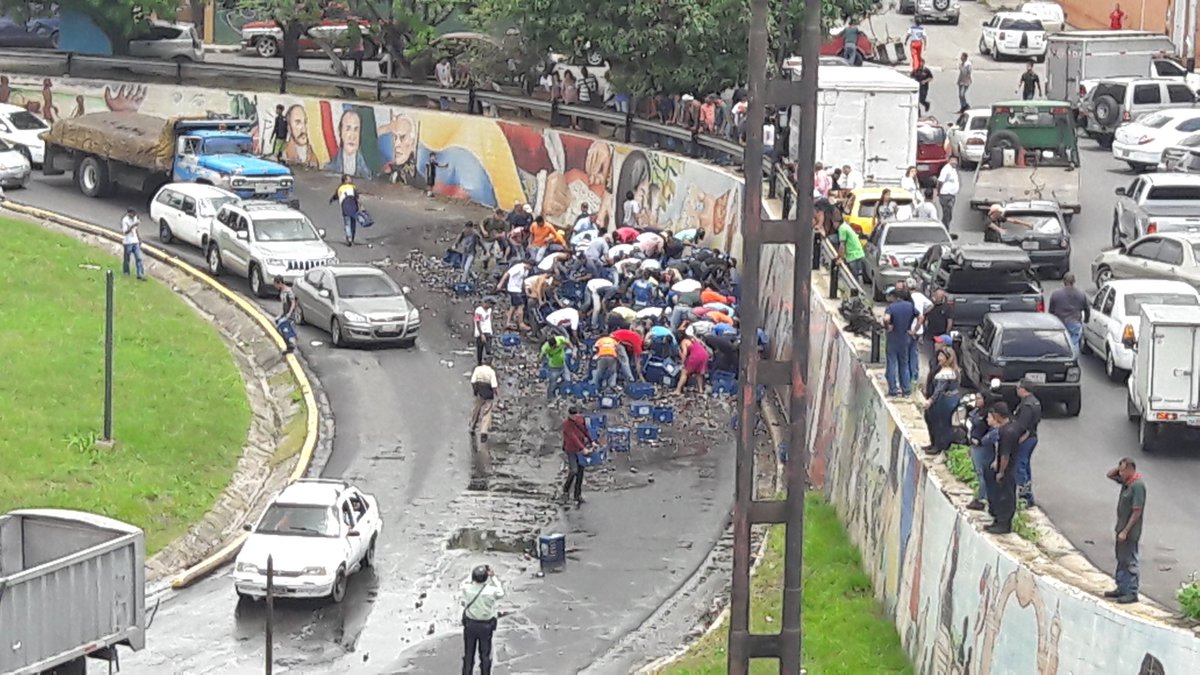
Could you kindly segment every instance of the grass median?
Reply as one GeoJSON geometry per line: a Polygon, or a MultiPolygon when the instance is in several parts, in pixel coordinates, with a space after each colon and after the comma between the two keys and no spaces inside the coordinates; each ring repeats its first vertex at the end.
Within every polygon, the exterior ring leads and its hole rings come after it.
{"type": "MultiPolygon", "coordinates": [[[[882,613],[873,597],[870,578],[862,571],[860,556],[846,535],[833,507],[827,504],[819,493],[807,494],[804,547],[803,648],[804,665],[809,673],[824,675],[849,675],[914,672],[893,625],[882,613]]],[[[767,551],[752,581],[751,630],[757,633],[778,633],[781,621],[784,529],[775,527],[770,530],[767,551]]],[[[728,623],[695,643],[684,656],[662,672],[671,675],[715,675],[726,672],[728,623]]],[[[778,673],[777,661],[754,660],[750,672],[756,675],[778,673]]]]}
{"type": "Polygon", "coordinates": [[[101,250],[27,222],[0,218],[5,237],[0,238],[0,283],[6,290],[0,297],[0,351],[6,363],[0,389],[0,512],[29,507],[69,508],[101,513],[145,528],[149,553],[162,548],[206,513],[230,479],[246,439],[251,414],[241,375],[217,330],[158,281],[140,282],[120,274],[120,261],[101,250]],[[114,447],[105,449],[97,445],[103,427],[105,274],[107,267],[116,270],[114,366],[114,447]]]}

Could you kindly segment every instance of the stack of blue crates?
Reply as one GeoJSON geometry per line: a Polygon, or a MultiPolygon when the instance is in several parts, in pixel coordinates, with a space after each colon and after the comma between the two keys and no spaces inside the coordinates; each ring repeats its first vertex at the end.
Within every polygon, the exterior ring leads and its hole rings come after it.
{"type": "Polygon", "coordinates": [[[654,397],[654,385],[647,382],[631,382],[626,385],[625,389],[625,393],[635,400],[647,400],[654,397]]]}
{"type": "Polygon", "coordinates": [[[631,444],[630,431],[628,428],[609,428],[607,431],[607,441],[608,439],[607,449],[612,452],[629,452],[631,444]]]}
{"type": "Polygon", "coordinates": [[[635,401],[630,404],[630,413],[633,418],[649,418],[652,414],[653,408],[652,404],[647,401],[635,401]]]}
{"type": "Polygon", "coordinates": [[[657,383],[669,386],[674,386],[680,369],[678,365],[673,360],[660,358],[652,356],[647,358],[643,368],[643,374],[647,382],[657,383]]]}

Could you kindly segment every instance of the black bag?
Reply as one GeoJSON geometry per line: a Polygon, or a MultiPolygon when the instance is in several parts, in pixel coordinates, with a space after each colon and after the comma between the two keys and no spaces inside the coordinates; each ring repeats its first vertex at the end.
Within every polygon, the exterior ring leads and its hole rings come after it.
{"type": "Polygon", "coordinates": [[[842,301],[839,310],[848,323],[848,330],[856,335],[869,336],[877,321],[871,306],[861,296],[852,296],[842,301]]]}
{"type": "Polygon", "coordinates": [[[490,383],[486,382],[476,382],[471,384],[475,395],[484,400],[493,400],[495,392],[490,383]]]}

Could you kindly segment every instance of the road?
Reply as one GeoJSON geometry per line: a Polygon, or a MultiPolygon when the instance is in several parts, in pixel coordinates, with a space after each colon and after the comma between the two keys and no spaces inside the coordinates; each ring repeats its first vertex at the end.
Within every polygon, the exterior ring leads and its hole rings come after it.
{"type": "MultiPolygon", "coordinates": [[[[352,249],[333,244],[342,261],[380,261],[388,257],[399,282],[412,286],[425,320],[416,349],[332,349],[325,334],[303,326],[299,350],[328,395],[337,433],[320,476],[346,478],[378,497],[386,520],[375,569],[352,577],[345,603],[277,602],[275,658],[277,668],[310,672],[448,672],[459,655],[457,584],[473,566],[486,561],[498,569],[510,592],[504,606],[516,611],[499,633],[497,673],[577,672],[601,660],[618,673],[667,652],[680,642],[728,574],[704,568],[705,558],[721,536],[732,499],[732,453],[706,452],[642,464],[640,476],[621,463],[589,488],[589,502],[582,511],[562,512],[549,499],[561,465],[554,442],[559,411],[534,405],[519,425],[505,426],[503,412],[492,434],[497,473],[486,490],[469,490],[471,449],[465,428],[470,398],[464,379],[471,367],[463,332],[471,309],[426,286],[407,257],[415,248],[430,253],[446,247],[445,236],[466,218],[480,219],[483,209],[431,200],[416,192],[389,185],[368,185],[366,201],[378,223],[352,249]],[[513,543],[538,531],[567,532],[573,561],[563,573],[537,579],[535,566],[513,543]],[[665,619],[650,619],[681,588],[688,591],[665,619]],[[494,543],[480,542],[481,533],[498,532],[494,543]],[[644,527],[633,533],[624,524],[641,519],[644,527]],[[583,645],[576,637],[584,631],[596,633],[583,645]]],[[[237,602],[227,567],[189,589],[165,592],[144,651],[123,656],[124,672],[261,673],[263,658],[264,606],[237,602]]],[[[67,177],[37,177],[26,190],[10,191],[11,199],[108,226],[118,223],[127,206],[144,210],[144,199],[124,193],[101,201],[82,197],[67,177]]],[[[338,242],[340,217],[327,202],[337,180],[333,175],[301,174],[296,184],[304,210],[338,242]]],[[[204,266],[198,250],[172,245],[171,250],[195,265],[204,266]]],[[[224,278],[232,289],[249,296],[246,281],[224,278]]],[[[502,396],[518,394],[521,384],[502,383],[502,396]]],[[[154,230],[143,211],[143,236],[150,240],[154,230]]],[[[509,406],[529,405],[516,395],[509,406]]],[[[272,313],[275,301],[260,303],[272,313]]]]}
{"type": "MultiPolygon", "coordinates": [[[[1111,573],[1115,566],[1113,550],[1115,510],[1118,487],[1104,476],[1124,455],[1134,458],[1148,485],[1149,501],[1141,549],[1143,593],[1162,603],[1175,608],[1174,590],[1195,570],[1200,570],[1200,515],[1194,507],[1195,486],[1200,483],[1200,459],[1191,447],[1183,446],[1143,456],[1138,448],[1136,427],[1125,418],[1126,387],[1108,381],[1099,358],[1082,358],[1083,409],[1079,418],[1049,418],[1040,427],[1040,443],[1033,459],[1037,503],[1071,542],[1099,568],[1111,573]]],[[[1023,62],[996,62],[978,54],[979,25],[990,13],[981,3],[963,2],[960,27],[928,25],[927,59],[935,73],[930,98],[932,113],[944,121],[953,121],[957,107],[956,66],[960,52],[970,53],[975,78],[968,99],[973,106],[985,106],[997,100],[1014,98],[1023,62]]],[[[1114,188],[1127,185],[1135,175],[1090,139],[1080,141],[1084,209],[1072,222],[1072,268],[1085,292],[1096,290],[1089,278],[1091,261],[1098,252],[1109,247],[1114,188]]],[[[966,241],[982,240],[982,217],[968,210],[972,180],[965,174],[952,228],[966,241]]],[[[910,18],[893,15],[875,21],[875,31],[903,35],[910,18]]],[[[1045,288],[1047,296],[1061,284],[1047,281],[1045,288]]],[[[1044,81],[1044,67],[1036,67],[1044,81]]]]}

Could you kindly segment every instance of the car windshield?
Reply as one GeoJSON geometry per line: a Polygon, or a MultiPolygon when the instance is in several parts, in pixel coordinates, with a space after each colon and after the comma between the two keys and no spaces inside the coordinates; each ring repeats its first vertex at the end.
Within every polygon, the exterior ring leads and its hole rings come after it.
{"type": "Polygon", "coordinates": [[[1013,268],[1009,269],[965,269],[955,270],[950,273],[946,286],[947,292],[952,293],[1001,295],[1019,295],[1032,292],[1031,275],[1027,268],[1013,268]]]}
{"type": "Polygon", "coordinates": [[[1146,197],[1147,200],[1170,201],[1193,201],[1200,200],[1200,185],[1179,185],[1175,186],[1151,186],[1146,197]]]}
{"type": "Polygon", "coordinates": [[[263,242],[283,242],[314,241],[320,238],[306,218],[299,218],[292,217],[286,218],[254,219],[253,224],[256,240],[263,242]]]}
{"type": "Polygon", "coordinates": [[[339,275],[335,277],[338,296],[345,298],[366,298],[389,297],[400,295],[400,290],[389,276],[383,273],[376,274],[351,274],[339,275]]]}
{"type": "Polygon", "coordinates": [[[25,131],[32,130],[41,130],[50,128],[45,122],[28,111],[20,111],[6,116],[8,122],[17,130],[25,131]]]}
{"type": "Polygon", "coordinates": [[[252,140],[248,138],[210,138],[205,141],[204,146],[204,153],[209,155],[216,154],[253,154],[253,147],[252,140]]]}
{"type": "Polygon", "coordinates": [[[1003,19],[999,27],[1004,30],[1021,31],[1042,31],[1043,27],[1040,21],[1036,20],[1022,19],[1003,19]]]}
{"type": "Polygon", "coordinates": [[[256,529],[256,533],[302,536],[335,537],[338,533],[338,522],[330,507],[311,505],[293,505],[276,503],[270,505],[266,510],[256,529]]]}
{"type": "Polygon", "coordinates": [[[1057,216],[1053,214],[1035,213],[1006,212],[1006,221],[1000,223],[1000,227],[1007,233],[1016,233],[1033,232],[1041,234],[1054,235],[1062,233],[1062,226],[1057,216]],[[1028,227],[1012,222],[1012,218],[1028,224],[1033,227],[1028,227]]]}
{"type": "Polygon", "coordinates": [[[201,211],[203,215],[211,215],[217,213],[221,207],[227,204],[240,200],[236,197],[232,196],[222,196],[220,197],[214,197],[201,200],[201,211]]]}
{"type": "Polygon", "coordinates": [[[946,133],[944,129],[940,127],[922,125],[917,127],[917,136],[919,144],[943,144],[946,138],[946,133]]]}
{"type": "Polygon", "coordinates": [[[1171,117],[1161,113],[1153,113],[1142,118],[1137,121],[1137,124],[1150,128],[1158,129],[1163,127],[1171,121],[1171,117]]]}
{"type": "Polygon", "coordinates": [[[889,228],[886,236],[885,245],[892,246],[898,246],[918,244],[932,244],[948,242],[949,238],[945,228],[935,225],[919,227],[911,226],[889,228]]]}
{"type": "Polygon", "coordinates": [[[1062,329],[1031,329],[1025,328],[1017,329],[1007,328],[1002,333],[1000,355],[1006,358],[1012,358],[1073,357],[1074,353],[1066,331],[1062,329]]]}
{"type": "Polygon", "coordinates": [[[1200,305],[1200,300],[1195,296],[1190,294],[1170,293],[1139,293],[1126,295],[1124,299],[1125,316],[1136,316],[1140,314],[1140,310],[1143,305],[1159,305],[1192,306],[1200,305]]]}
{"type": "Polygon", "coordinates": [[[1183,147],[1195,147],[1200,146],[1200,134],[1192,134],[1181,141],[1179,145],[1183,147]]]}

